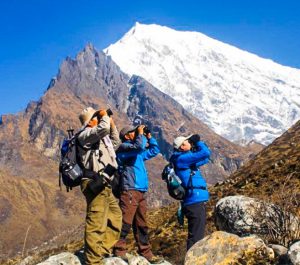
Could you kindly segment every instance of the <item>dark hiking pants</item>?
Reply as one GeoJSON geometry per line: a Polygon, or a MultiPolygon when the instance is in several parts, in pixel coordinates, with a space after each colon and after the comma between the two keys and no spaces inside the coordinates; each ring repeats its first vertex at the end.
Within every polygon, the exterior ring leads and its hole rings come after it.
{"type": "Polygon", "coordinates": [[[203,203],[195,203],[197,204],[188,205],[183,207],[183,212],[186,217],[188,220],[188,233],[187,246],[187,250],[188,250],[198,241],[204,238],[205,229],[206,217],[206,213],[205,204],[203,203]]]}
{"type": "Polygon", "coordinates": [[[120,198],[120,207],[122,211],[122,227],[121,232],[120,239],[114,247],[114,251],[115,255],[120,256],[124,256],[127,251],[126,242],[126,238],[129,233],[132,226],[135,239],[137,243],[139,254],[147,258],[151,258],[153,255],[151,250],[151,246],[149,242],[148,231],[148,227],[146,221],[147,204],[145,199],[144,192],[133,190],[123,191],[120,198]]]}

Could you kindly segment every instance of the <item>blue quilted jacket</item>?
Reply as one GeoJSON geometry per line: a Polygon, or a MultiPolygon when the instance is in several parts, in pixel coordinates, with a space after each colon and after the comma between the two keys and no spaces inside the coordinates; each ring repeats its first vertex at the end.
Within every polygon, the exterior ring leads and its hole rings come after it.
{"type": "Polygon", "coordinates": [[[182,185],[186,188],[187,193],[185,198],[183,202],[184,205],[190,205],[195,203],[208,201],[209,197],[209,193],[207,189],[207,185],[205,180],[202,176],[199,167],[209,162],[210,153],[211,153],[209,149],[204,142],[200,141],[196,143],[196,150],[192,151],[181,151],[175,150],[169,161],[172,162],[175,168],[175,172],[182,181],[182,185]]]}
{"type": "Polygon", "coordinates": [[[122,190],[136,190],[144,192],[148,191],[148,178],[147,171],[145,166],[144,161],[152,158],[156,156],[160,151],[156,140],[152,136],[149,140],[143,135],[139,134],[134,141],[127,140],[120,145],[116,152],[117,156],[117,160],[119,167],[119,171],[121,176],[122,190]],[[146,145],[148,141],[148,146],[146,145]]]}

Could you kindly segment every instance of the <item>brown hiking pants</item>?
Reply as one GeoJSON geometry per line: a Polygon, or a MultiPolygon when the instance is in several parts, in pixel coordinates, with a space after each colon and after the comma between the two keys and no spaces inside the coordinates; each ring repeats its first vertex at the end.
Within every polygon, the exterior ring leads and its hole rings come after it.
{"type": "Polygon", "coordinates": [[[102,264],[101,261],[106,255],[110,254],[112,248],[119,238],[122,222],[122,214],[118,204],[117,200],[113,195],[111,189],[107,187],[95,197],[87,187],[88,180],[82,182],[82,190],[86,198],[87,204],[87,209],[85,229],[85,251],[86,263],[87,265],[102,264]]]}
{"type": "Polygon", "coordinates": [[[144,192],[133,190],[123,191],[120,198],[120,207],[122,211],[122,226],[120,239],[117,243],[114,248],[114,254],[118,256],[124,256],[127,251],[126,242],[126,238],[129,233],[132,226],[135,239],[137,243],[138,247],[139,254],[150,260],[153,255],[151,250],[151,246],[149,242],[148,231],[148,227],[146,221],[147,204],[145,199],[144,192]]]}

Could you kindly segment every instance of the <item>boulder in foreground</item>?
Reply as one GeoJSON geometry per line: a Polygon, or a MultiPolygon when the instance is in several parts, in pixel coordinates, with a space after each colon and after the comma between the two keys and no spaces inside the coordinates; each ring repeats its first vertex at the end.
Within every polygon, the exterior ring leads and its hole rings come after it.
{"type": "Polygon", "coordinates": [[[272,249],[266,246],[262,239],[256,236],[240,237],[236,235],[221,231],[217,231],[201,240],[196,243],[187,253],[185,259],[185,265],[220,265],[257,264],[267,264],[274,259],[274,253],[272,249]]]}

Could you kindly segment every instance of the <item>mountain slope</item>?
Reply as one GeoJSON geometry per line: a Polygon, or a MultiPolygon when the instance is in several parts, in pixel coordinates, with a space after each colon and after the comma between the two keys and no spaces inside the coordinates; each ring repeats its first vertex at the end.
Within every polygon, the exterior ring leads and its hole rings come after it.
{"type": "MultiPolygon", "coordinates": [[[[300,120],[280,137],[275,140],[272,144],[263,150],[252,160],[247,163],[232,175],[232,177],[222,183],[210,188],[211,198],[207,206],[207,210],[208,214],[206,234],[209,234],[216,230],[213,213],[214,208],[218,200],[226,196],[235,195],[244,195],[275,203],[281,206],[289,204],[290,209],[300,217],[300,131],[300,120]],[[289,200],[295,195],[294,201],[289,200]]],[[[185,256],[185,252],[187,232],[187,226],[185,221],[184,229],[177,224],[176,213],[178,206],[178,202],[171,205],[150,211],[149,216],[150,237],[154,253],[162,255],[174,264],[182,264],[185,256]]],[[[55,254],[59,253],[64,249],[71,251],[75,251],[82,247],[83,242],[79,240],[82,236],[79,228],[70,236],[64,234],[63,242],[61,238],[50,243],[48,252],[55,254]],[[69,244],[71,237],[75,242],[69,244]],[[63,243],[69,243],[64,246],[63,243]]],[[[43,254],[44,246],[38,250],[31,253],[39,260],[45,259],[48,255],[43,254]]],[[[133,238],[131,236],[129,251],[134,250],[133,238]]]]}
{"type": "Polygon", "coordinates": [[[71,192],[60,191],[58,187],[58,165],[59,147],[68,127],[79,128],[78,114],[85,106],[92,106],[96,109],[110,107],[114,113],[114,118],[119,128],[140,118],[144,119],[158,139],[164,156],[159,156],[149,162],[150,188],[147,198],[150,206],[161,206],[170,202],[165,185],[161,179],[161,171],[166,162],[164,157],[168,157],[172,149],[172,141],[176,134],[187,134],[191,132],[200,132],[202,137],[211,147],[213,154],[213,162],[204,169],[205,175],[211,184],[224,179],[244,163],[250,153],[246,149],[229,142],[216,134],[204,124],[183,109],[182,106],[141,78],[136,76],[130,79],[112,60],[103,53],[97,51],[92,45],[88,45],[74,59],[68,58],[63,62],[56,77],[51,82],[46,92],[39,101],[30,103],[25,111],[15,115],[3,115],[3,122],[0,126],[0,181],[5,189],[0,189],[0,236],[1,240],[0,247],[1,258],[14,255],[18,251],[27,250],[82,223],[84,219],[85,209],[84,199],[79,189],[75,189],[71,192]]]}
{"type": "Polygon", "coordinates": [[[41,245],[43,241],[48,240],[61,232],[70,230],[74,224],[79,224],[84,217],[84,207],[79,190],[75,190],[70,194],[60,191],[58,187],[57,162],[43,155],[34,145],[31,141],[28,133],[30,117],[32,114],[32,109],[27,109],[28,112],[21,113],[15,116],[5,116],[3,124],[0,129],[0,183],[2,188],[0,192],[0,236],[1,240],[0,247],[0,260],[6,257],[14,255],[19,251],[41,245]]]}
{"type": "Polygon", "coordinates": [[[198,32],[181,32],[157,25],[145,25],[137,24],[117,42],[105,49],[105,53],[111,56],[124,72],[130,75],[135,74],[141,76],[165,93],[171,96],[202,121],[219,134],[232,141],[247,142],[254,140],[266,145],[280,135],[300,118],[300,70],[282,66],[271,61],[254,55],[208,37],[198,32]]]}
{"type": "Polygon", "coordinates": [[[300,120],[298,122],[277,139],[270,145],[257,154],[254,159],[250,160],[242,167],[230,176],[230,178],[221,185],[213,188],[214,194],[221,192],[223,196],[228,196],[232,194],[241,194],[249,196],[254,196],[263,199],[271,200],[280,205],[288,203],[291,203],[290,207],[300,215],[300,137],[300,120]],[[290,201],[286,201],[289,197],[290,201]]]}

